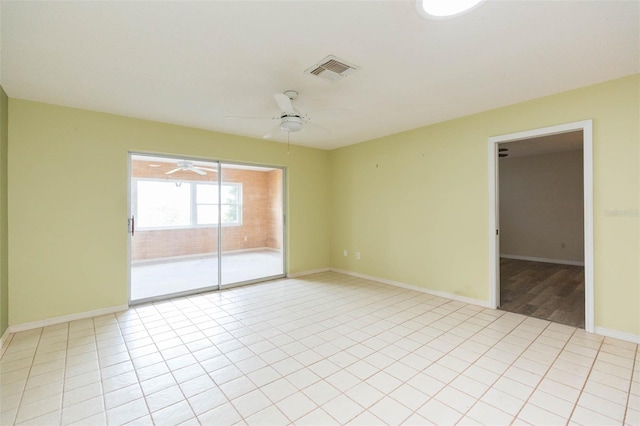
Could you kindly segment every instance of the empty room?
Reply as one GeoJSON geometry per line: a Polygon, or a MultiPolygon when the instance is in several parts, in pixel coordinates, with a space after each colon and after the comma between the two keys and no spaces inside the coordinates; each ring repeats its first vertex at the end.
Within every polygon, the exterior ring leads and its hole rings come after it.
{"type": "Polygon", "coordinates": [[[0,425],[357,425],[639,425],[640,419],[640,2],[634,1],[273,1],[176,2],[1,1],[0,10],[0,425]]]}

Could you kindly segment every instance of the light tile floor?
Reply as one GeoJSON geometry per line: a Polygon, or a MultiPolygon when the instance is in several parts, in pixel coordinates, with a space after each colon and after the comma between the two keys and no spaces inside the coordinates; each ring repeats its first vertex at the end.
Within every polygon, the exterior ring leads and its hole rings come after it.
{"type": "MultiPolygon", "coordinates": [[[[159,263],[144,263],[132,264],[131,271],[131,300],[134,301],[217,286],[218,280],[218,271],[217,256],[208,256],[194,259],[170,260],[159,263]]],[[[222,286],[226,285],[265,278],[270,276],[283,275],[284,268],[282,251],[258,249],[249,251],[222,253],[222,286]]]]}
{"type": "Polygon", "coordinates": [[[638,345],[587,333],[582,330],[506,312],[479,307],[334,273],[323,273],[303,278],[282,280],[144,305],[119,313],[13,334],[0,361],[1,425],[199,424],[214,425],[237,424],[299,425],[362,424],[523,424],[640,425],[640,359],[638,345]]]}

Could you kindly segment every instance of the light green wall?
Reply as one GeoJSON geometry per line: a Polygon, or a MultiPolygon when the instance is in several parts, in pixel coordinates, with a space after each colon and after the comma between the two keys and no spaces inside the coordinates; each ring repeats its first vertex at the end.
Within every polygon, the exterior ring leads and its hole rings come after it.
{"type": "Polygon", "coordinates": [[[593,118],[594,135],[595,310],[597,326],[640,335],[640,220],[637,216],[607,217],[604,210],[640,209],[640,74],[629,77],[527,102],[358,144],[329,152],[294,146],[289,156],[282,144],[14,99],[9,99],[9,269],[10,324],[17,324],[127,303],[127,265],[127,151],[152,152],[287,166],[288,175],[289,273],[330,266],[486,301],[489,295],[488,168],[487,139],[492,136],[593,118]],[[359,262],[353,257],[357,250],[363,254],[359,262]],[[342,250],[349,249],[349,257],[342,257],[342,250]]]}
{"type": "Polygon", "coordinates": [[[640,75],[636,75],[378,139],[332,151],[332,216],[331,263],[333,267],[486,301],[489,297],[488,137],[593,118],[595,281],[595,322],[598,326],[640,335],[640,219],[637,215],[640,204],[640,75]],[[637,212],[624,217],[606,217],[606,209],[628,209],[637,212]],[[361,260],[355,260],[355,251],[361,252],[361,260]],[[348,249],[349,257],[343,257],[343,249],[348,249]]]}
{"type": "Polygon", "coordinates": [[[7,184],[8,156],[8,97],[0,85],[0,336],[2,336],[8,326],[8,248],[8,207],[7,198],[8,188],[7,184]]]}
{"type": "Polygon", "coordinates": [[[9,321],[12,325],[119,305],[127,304],[127,164],[129,151],[161,153],[282,166],[287,167],[288,271],[292,273],[329,266],[328,236],[329,230],[329,152],[293,146],[289,155],[283,144],[81,110],[13,99],[9,99],[9,183],[9,263],[9,294],[11,302],[9,321]]]}

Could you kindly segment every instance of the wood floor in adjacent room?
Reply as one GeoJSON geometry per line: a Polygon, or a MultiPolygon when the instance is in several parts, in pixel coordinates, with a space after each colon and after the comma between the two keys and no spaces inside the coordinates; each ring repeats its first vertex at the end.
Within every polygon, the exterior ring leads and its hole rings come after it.
{"type": "Polygon", "coordinates": [[[507,311],[526,315],[580,328],[584,328],[585,306],[585,284],[584,267],[500,258],[500,293],[501,309],[507,311]]]}

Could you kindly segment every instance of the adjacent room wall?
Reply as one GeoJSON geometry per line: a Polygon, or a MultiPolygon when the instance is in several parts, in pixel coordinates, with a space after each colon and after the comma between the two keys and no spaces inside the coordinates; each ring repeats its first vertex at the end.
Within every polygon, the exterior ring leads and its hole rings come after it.
{"type": "Polygon", "coordinates": [[[287,272],[292,273],[328,267],[329,204],[329,155],[327,151],[294,146],[289,155],[284,144],[52,105],[10,98],[9,103],[9,179],[11,186],[9,197],[9,275],[11,304],[9,323],[13,325],[127,304],[127,226],[128,152],[165,154],[170,157],[183,156],[286,167],[287,248],[287,272]]]}
{"type": "Polygon", "coordinates": [[[501,135],[589,119],[593,120],[595,280],[595,325],[640,336],[640,223],[637,213],[640,206],[640,179],[638,163],[640,156],[640,74],[631,76],[365,142],[332,151],[332,213],[331,264],[336,268],[484,301],[489,299],[489,276],[488,137],[501,135]],[[354,256],[356,251],[362,253],[359,261],[354,256]],[[620,215],[610,214],[616,210],[623,211],[620,215]]]}
{"type": "Polygon", "coordinates": [[[8,326],[8,312],[9,308],[8,299],[8,197],[7,173],[8,167],[8,97],[0,85],[0,337],[4,334],[8,326]]]}
{"type": "Polygon", "coordinates": [[[522,257],[536,259],[550,259],[560,262],[584,262],[584,234],[583,159],[582,150],[518,157],[507,157],[499,159],[500,249],[501,255],[522,257]]]}

